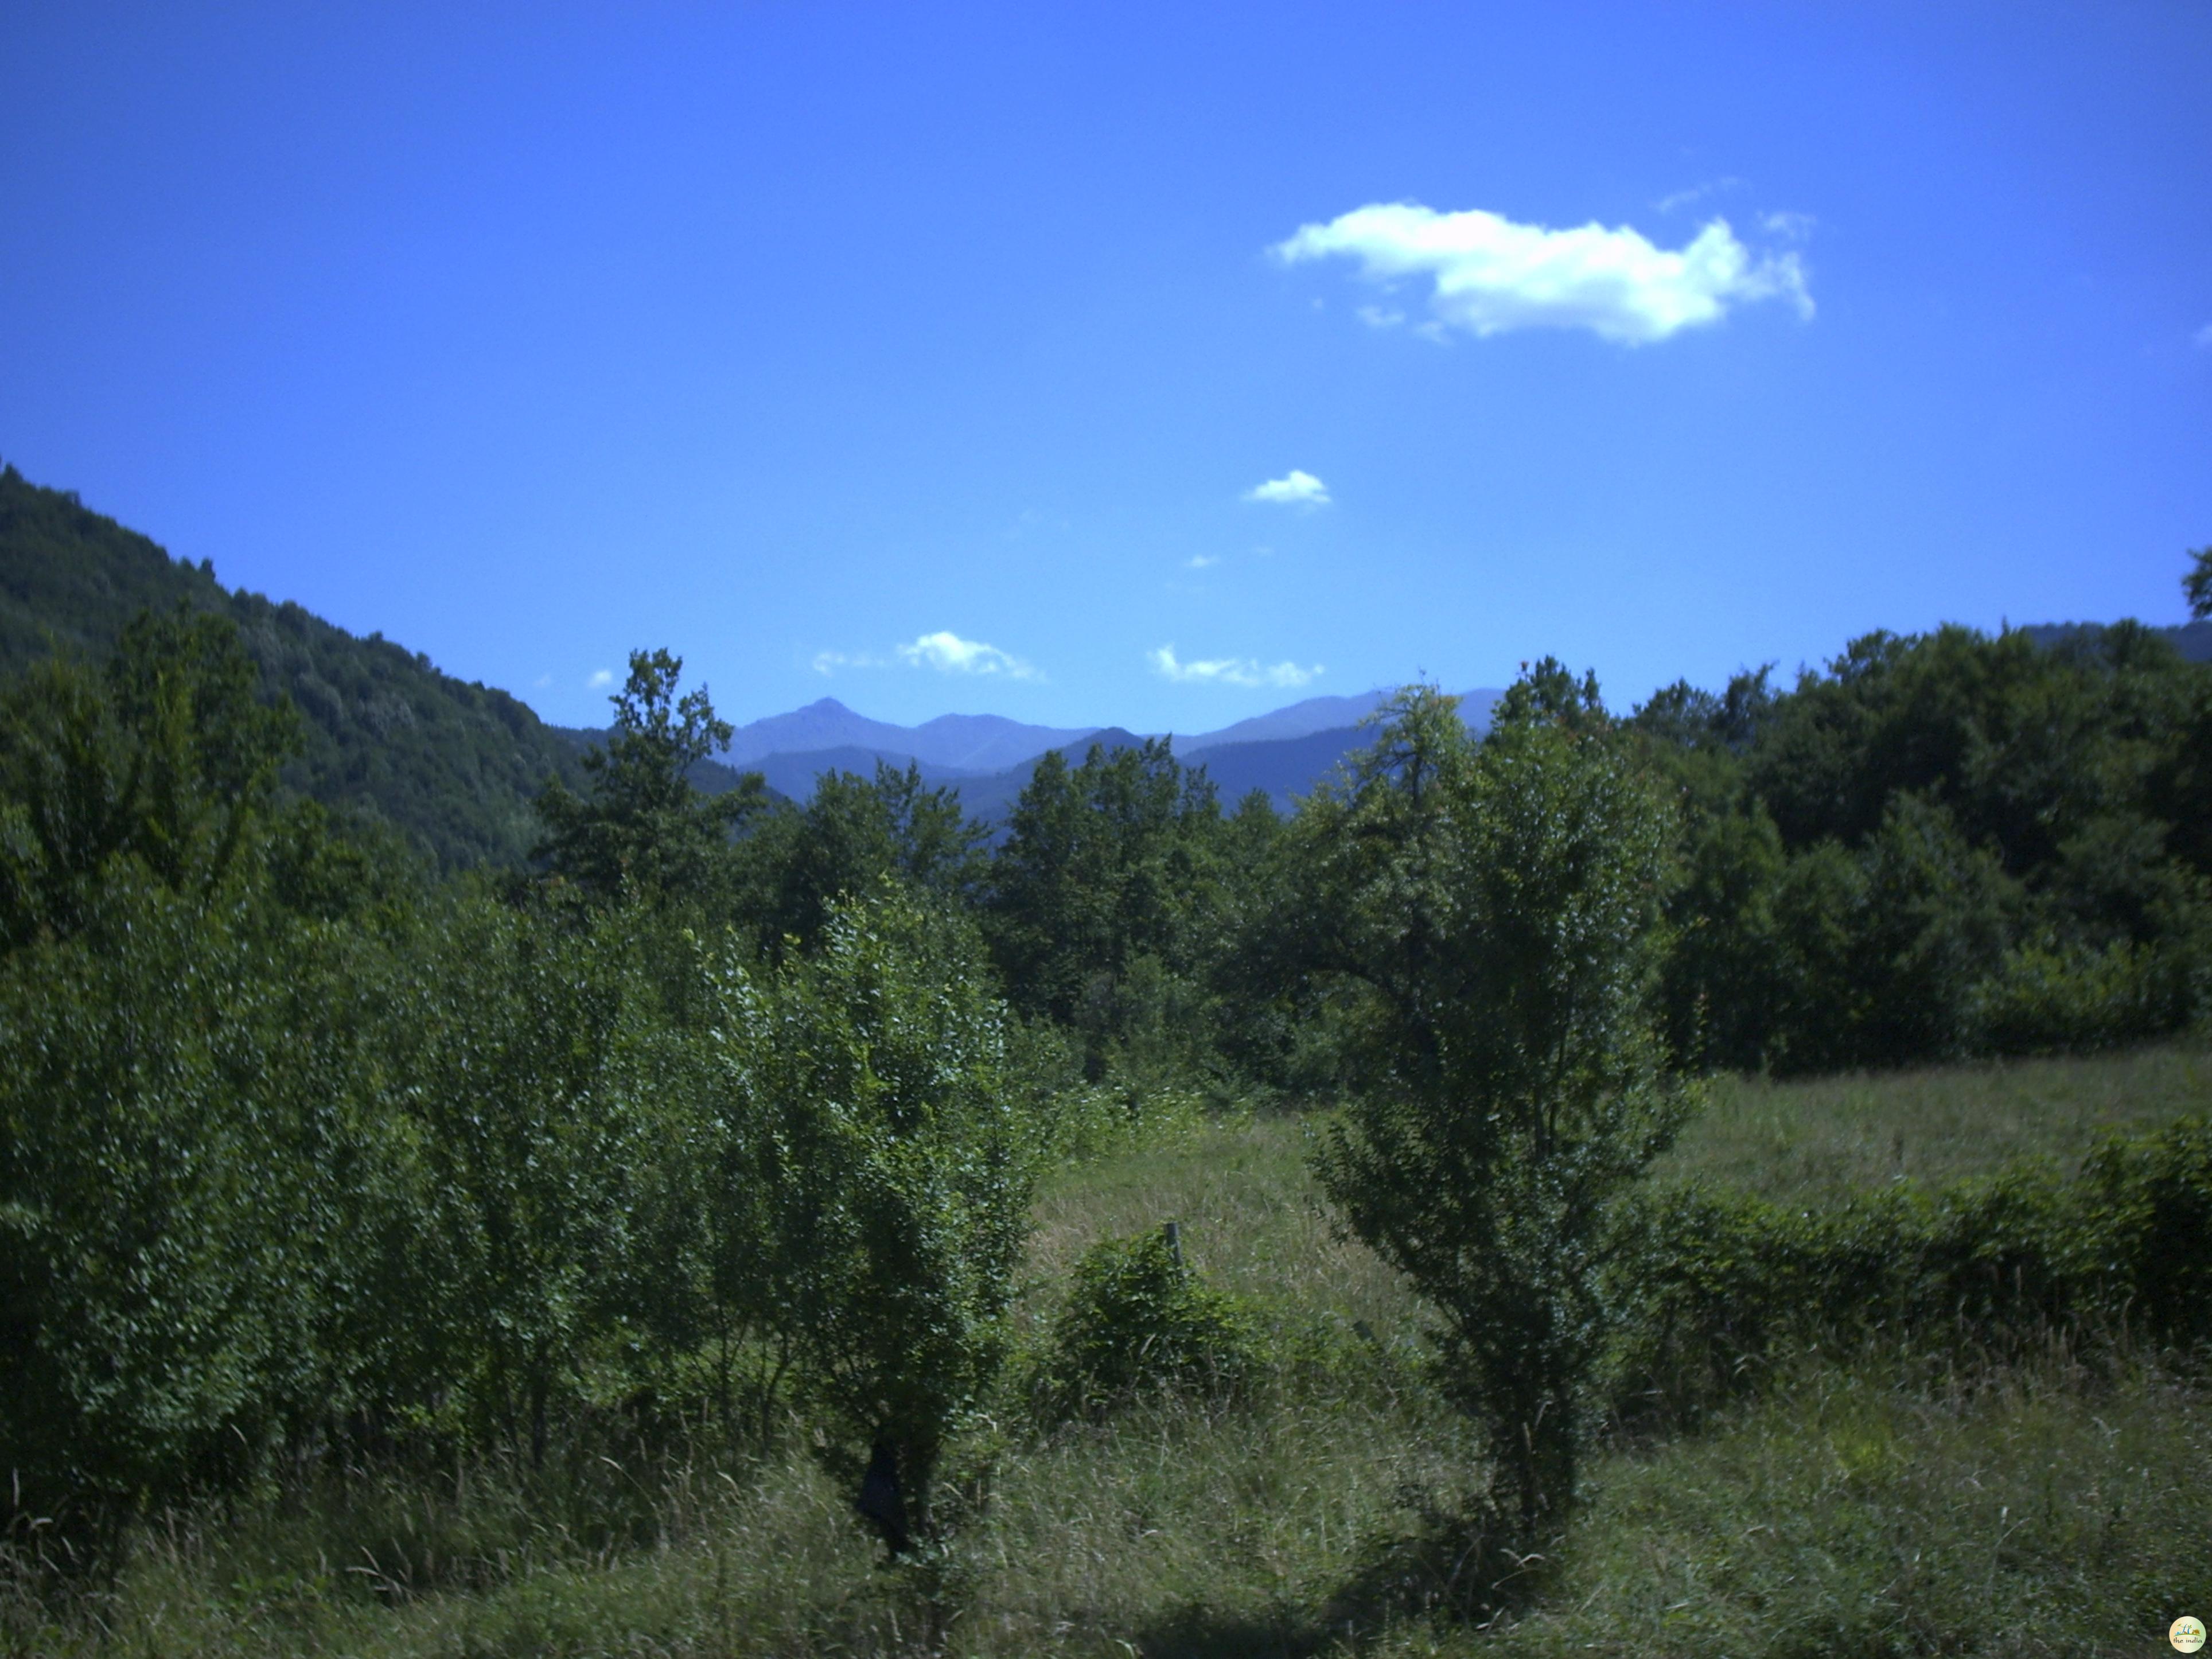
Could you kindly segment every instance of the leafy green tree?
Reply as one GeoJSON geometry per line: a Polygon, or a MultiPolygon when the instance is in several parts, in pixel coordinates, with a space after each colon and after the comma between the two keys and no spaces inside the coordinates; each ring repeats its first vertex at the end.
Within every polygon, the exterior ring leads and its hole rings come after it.
{"type": "Polygon", "coordinates": [[[256,700],[257,673],[227,620],[180,611],[163,617],[145,611],[127,626],[103,671],[67,656],[42,659],[0,694],[0,927],[11,947],[42,933],[64,937],[81,924],[93,890],[118,858],[134,858],[169,888],[204,902],[231,871],[272,799],[278,766],[296,744],[297,720],[288,704],[265,707],[256,700]]]}
{"type": "Polygon", "coordinates": [[[2138,976],[2122,1014],[2068,1017],[2069,1030],[2137,1030],[2154,1008],[2172,1025],[2186,1022],[2204,957],[2205,777],[2192,735],[2212,724],[2205,678],[2153,631],[2127,623],[2068,633],[2046,646],[2021,630],[1990,637],[1957,627],[1917,637],[1869,635],[1779,698],[1765,693],[1763,677],[1738,677],[1723,698],[1678,685],[1656,695],[1629,724],[1682,802],[1688,882],[1669,903],[1680,945],[1668,975],[1670,1034],[1680,1056],[1706,1063],[1802,1069],[1903,1063],[1966,1052],[1996,1039],[1975,1010],[1997,1006],[1978,987],[2017,951],[2033,951],[2011,968],[2004,1046],[2034,1045],[2021,1023],[2034,1006],[2062,1007],[2049,963],[2075,963],[2091,987],[2138,976]],[[1758,823],[1770,820],[1790,860],[1778,878],[1758,823]]]}
{"type": "Polygon", "coordinates": [[[624,1277],[634,1176],[647,1165],[651,1122],[633,1059],[651,1004],[641,996],[624,917],[603,918],[580,932],[476,896],[454,903],[422,939],[389,1056],[428,1179],[428,1205],[419,1249],[434,1261],[441,1294],[419,1316],[441,1325],[447,1375],[465,1385],[483,1420],[542,1462],[554,1400],[574,1382],[609,1288],[624,1277]]]}
{"type": "Polygon", "coordinates": [[[772,1251],[764,1270],[775,1322],[790,1334],[822,1419],[819,1444],[831,1468],[853,1480],[872,1468],[868,1511],[897,1553],[941,1537],[950,1519],[938,1500],[939,1474],[950,1443],[994,1385],[1006,1354],[1003,1324],[1027,1231],[1036,1135],[1014,1103],[1006,1072],[1004,1018],[971,929],[892,889],[837,909],[817,952],[763,975],[732,954],[720,971],[720,1109],[732,1127],[732,1152],[765,1212],[757,1234],[772,1251]]]}
{"type": "Polygon", "coordinates": [[[1415,686],[1385,707],[1375,744],[1351,759],[1346,785],[1318,793],[1291,827],[1312,960],[1352,993],[1358,1093],[1323,1138],[1315,1157],[1317,1178],[1349,1229],[1408,1278],[1437,1313],[1442,1376],[1454,1398],[1486,1426],[1496,1483],[1521,1528],[1532,1531],[1571,1504],[1587,1414],[1586,1389],[1607,1322],[1598,1270],[1613,1206],[1675,1131],[1680,1097],[1665,1086],[1650,1010],[1670,830],[1667,811],[1612,744],[1589,732],[1580,697],[1572,719],[1530,714],[1498,726],[1479,748],[1465,733],[1452,698],[1415,686]]]}
{"type": "Polygon", "coordinates": [[[580,798],[555,779],[538,797],[538,809],[549,833],[536,852],[555,875],[602,903],[634,890],[659,898],[706,899],[718,893],[727,871],[731,836],[765,800],[765,787],[758,774],[744,774],[736,787],[716,795],[702,795],[691,782],[692,770],[728,741],[733,728],[715,715],[705,687],[677,696],[683,661],[665,650],[632,652],[625,689],[612,697],[617,718],[608,743],[584,757],[587,793],[580,798]]]}
{"type": "Polygon", "coordinates": [[[897,882],[937,902],[961,907],[975,898],[985,868],[980,848],[988,831],[964,817],[955,789],[927,787],[915,764],[901,770],[879,761],[872,779],[842,770],[818,778],[813,796],[804,807],[787,807],[765,816],[744,842],[763,944],[773,957],[792,939],[805,950],[815,948],[840,900],[872,892],[886,881],[897,882]]]}
{"type": "Polygon", "coordinates": [[[381,952],[337,929],[306,924],[234,894],[212,905],[178,892],[126,857],[93,892],[78,932],[33,942],[0,963],[0,1462],[17,1474],[18,1500],[51,1514],[130,1507],[234,1487],[379,1384],[349,1336],[388,1321],[404,1330],[411,1307],[370,1308],[377,1238],[397,1235],[374,1188],[383,1159],[374,1083],[381,952]]]}
{"type": "Polygon", "coordinates": [[[1668,914],[1672,947],[1664,970],[1662,995],[1669,1051],[1677,1063],[1702,1070],[1758,1070],[1768,1060],[1783,1013],[1776,966],[1783,950],[1776,906],[1788,861],[1771,820],[1755,799],[1744,809],[1686,812],[1680,882],[1669,894],[1668,914]]]}
{"type": "Polygon", "coordinates": [[[1493,725],[1515,726],[1541,722],[1558,724],[1577,732],[1602,730],[1610,724],[1594,670],[1587,671],[1579,682],[1557,658],[1547,655],[1532,665],[1523,662],[1521,674],[1492,711],[1493,725]]]}
{"type": "Polygon", "coordinates": [[[993,862],[984,921],[994,957],[1016,1008],[1082,1030],[1092,1080],[1103,1075],[1109,1047],[1121,1034],[1124,982],[1138,959],[1152,957],[1176,979],[1191,979],[1201,972],[1212,920],[1218,908],[1218,844],[1222,823],[1217,797],[1201,769],[1182,768],[1164,738],[1114,750],[1094,744],[1080,766],[1070,769],[1057,750],[1041,758],[1016,805],[1006,836],[993,862]]]}
{"type": "Polygon", "coordinates": [[[2212,545],[2191,552],[2191,568],[2184,575],[2182,585],[2192,619],[2212,617],[2212,545]]]}

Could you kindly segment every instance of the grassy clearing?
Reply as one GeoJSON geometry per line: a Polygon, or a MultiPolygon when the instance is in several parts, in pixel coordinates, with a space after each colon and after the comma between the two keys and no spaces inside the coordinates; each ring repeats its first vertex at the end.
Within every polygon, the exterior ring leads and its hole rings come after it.
{"type": "Polygon", "coordinates": [[[1775,1198],[1820,1202],[1905,1177],[1931,1182],[1990,1171],[2019,1157],[2077,1158],[2106,1127],[2146,1129],[2212,1108],[2212,1052],[2200,1044],[2161,1045],[2120,1055],[2002,1061],[1780,1083],[1755,1079],[1721,1079],[1712,1084],[1706,1108],[1661,1166],[1659,1174],[1705,1178],[1775,1198]]]}
{"type": "MultiPolygon", "coordinates": [[[[1392,1606],[1393,1563],[1449,1564],[1462,1545],[1449,1515],[1476,1475],[1472,1439],[1419,1382],[1419,1306],[1364,1248],[1334,1238],[1304,1170],[1306,1120],[1257,1116],[1185,1127],[1158,1142],[1057,1171],[1041,1197],[1025,1310],[1033,1333],[1053,1310],[1066,1269],[1095,1241],[1177,1220],[1189,1260],[1216,1285],[1245,1297],[1309,1358],[1233,1407],[1167,1399],[1038,1437],[1009,1418],[990,1510],[948,1565],[953,1653],[1198,1659],[1250,1656],[1574,1653],[1623,1646],[1663,1655],[2146,1654],[2176,1613],[2212,1608],[2212,1567],[2200,1496],[2212,1480],[2212,1407],[2201,1375],[2133,1367],[2094,1375],[2063,1355],[1957,1375],[1893,1355],[1812,1356],[1698,1435],[1597,1458],[1589,1502],[1546,1567],[1541,1601],[1486,1633],[1392,1606]]],[[[885,1655],[914,1650],[925,1611],[908,1576],[883,1570],[839,1492],[795,1449],[761,1467],[678,1460],[653,1469],[576,1471],[600,1497],[544,1503],[518,1478],[370,1479],[146,1530],[117,1583],[70,1607],[0,1606],[0,1651],[96,1655],[885,1655]],[[624,1527],[584,1525],[619,1492],[631,1494],[624,1527]]],[[[2097,1060],[2033,1062],[1793,1085],[1723,1083],[1674,1168],[1808,1200],[1891,1178],[1900,1132],[1910,1175],[1931,1179],[1984,1170],[2021,1152],[2074,1156],[2105,1123],[2151,1124],[2212,1104],[2212,1067],[2203,1048],[2170,1048],[2097,1060]]]]}
{"type": "Polygon", "coordinates": [[[1170,1221],[1179,1223],[1187,1261],[1210,1281],[1281,1316],[1368,1324],[1378,1333],[1410,1333],[1418,1305],[1389,1270],[1361,1244],[1336,1239],[1304,1163],[1311,1120],[1299,1116],[1249,1115],[1189,1127],[1162,1144],[1058,1171],[1040,1195],[1031,1257],[1032,1308],[1048,1308],[1060,1282],[1084,1250],[1102,1238],[1127,1235],[1170,1221]]]}

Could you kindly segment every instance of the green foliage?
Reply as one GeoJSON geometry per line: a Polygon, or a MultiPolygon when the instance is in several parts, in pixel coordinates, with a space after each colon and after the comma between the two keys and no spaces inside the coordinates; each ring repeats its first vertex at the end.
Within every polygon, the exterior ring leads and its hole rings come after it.
{"type": "Polygon", "coordinates": [[[1523,662],[1520,676],[1492,709],[1492,726],[1511,728],[1539,724],[1556,725],[1578,734],[1603,730],[1610,724],[1594,671],[1587,671],[1579,682],[1557,658],[1547,655],[1532,665],[1523,662]]]}
{"type": "Polygon", "coordinates": [[[1892,801],[1876,831],[1855,855],[1830,842],[1792,860],[1775,898],[1780,921],[1779,978],[1789,1017],[1766,1057],[1779,1069],[1802,1073],[1881,1064],[1904,1055],[1948,1058],[1977,1046],[1971,1018],[1974,986],[2000,965],[2011,915],[2020,908],[2016,890],[1991,856],[1966,844],[1945,810],[1908,793],[1892,801]]]}
{"type": "Polygon", "coordinates": [[[738,787],[712,797],[698,793],[690,779],[695,768],[729,739],[732,728],[715,715],[704,686],[677,697],[682,660],[664,651],[632,653],[626,686],[611,698],[617,715],[606,744],[584,755],[588,793],[580,799],[556,779],[536,803],[549,833],[536,852],[556,878],[602,904],[634,893],[660,900],[710,901],[727,886],[731,834],[766,800],[759,775],[745,774],[738,787]]]}
{"type": "Polygon", "coordinates": [[[2064,636],[2047,648],[2019,630],[1992,638],[1955,627],[1919,637],[1869,635],[1779,698],[1765,691],[1765,675],[1737,677],[1723,698],[1679,685],[1657,695],[1630,723],[1649,765],[1678,790],[1686,807],[1681,853],[1690,878],[1669,905],[1680,949],[1667,969],[1668,1025],[1680,1057],[1694,1064],[1798,1072],[2099,1044],[2180,1029],[2200,1014],[2212,965],[2212,846],[2202,735],[2212,724],[2212,678],[2146,629],[2124,624],[2064,636]]]}
{"type": "Polygon", "coordinates": [[[2191,567],[2183,578],[2182,587],[2192,619],[2212,617],[2212,545],[2189,553],[2191,567]]]}
{"type": "Polygon", "coordinates": [[[1036,1379],[1040,1412],[1046,1422],[1098,1414],[1150,1389],[1190,1389],[1214,1395],[1232,1394],[1249,1385],[1267,1358],[1255,1316],[1233,1297],[1206,1286],[1188,1266],[1164,1229],[1153,1229],[1128,1237],[1103,1240],[1085,1254],[1074,1269],[1066,1303],[1054,1323],[1036,1379]]]}
{"type": "Polygon", "coordinates": [[[1018,1113],[1006,1078],[1004,1009],[991,994],[973,930],[893,890],[838,910],[817,953],[763,977],[732,951],[720,967],[713,1028],[722,1054],[716,1086],[763,1207],[771,1321],[789,1335],[821,1415],[822,1446],[830,1467],[855,1478],[876,1445],[890,1449],[911,1534],[927,1541],[940,1530],[936,1475],[950,1443],[997,1382],[1006,1350],[1004,1322],[1026,1234],[1037,1130],[1018,1113]]]}
{"type": "Polygon", "coordinates": [[[924,787],[917,765],[902,772],[879,761],[872,780],[839,770],[819,777],[814,795],[803,808],[781,803],[752,828],[740,853],[749,893],[739,903],[772,957],[794,939],[802,950],[816,949],[839,902],[873,892],[888,882],[902,884],[932,903],[966,907],[975,901],[986,872],[981,848],[987,831],[964,817],[955,789],[924,787]]]}
{"type": "Polygon", "coordinates": [[[344,1178],[375,1146],[362,1050],[380,993],[376,960],[320,931],[181,896],[130,859],[100,886],[71,938],[30,944],[0,963],[0,1462],[15,1473],[22,1498],[56,1514],[171,1499],[197,1487],[229,1486],[257,1471],[269,1450],[347,1398],[351,1377],[329,1337],[362,1313],[378,1195],[344,1178]]]}
{"type": "Polygon", "coordinates": [[[1201,770],[1186,770],[1175,760],[1165,739],[1110,751],[1094,744],[1080,766],[1070,769],[1056,750],[1041,758],[1014,811],[1008,834],[994,860],[984,920],[994,957],[1016,1009],[1073,1026],[1085,1036],[1087,1075],[1095,1082],[1106,1075],[1109,1046],[1123,1035],[1130,1013],[1144,1006],[1122,997],[1121,982],[1139,958],[1149,958],[1178,978],[1196,976],[1219,902],[1221,817],[1215,795],[1201,770]]]}
{"type": "Polygon", "coordinates": [[[1486,1424],[1496,1465],[1526,1527],[1572,1502],[1585,1419],[1584,1390],[1608,1322],[1598,1265],[1610,1207],[1674,1133],[1680,1103],[1659,1079],[1660,1052],[1648,1018],[1669,824],[1663,809],[1607,743],[1539,715],[1498,727],[1478,750],[1463,732],[1452,699],[1420,688],[1387,707],[1375,745],[1354,760],[1348,787],[1311,801],[1290,833],[1304,853],[1300,904],[1316,918],[1316,959],[1354,988],[1363,1090],[1320,1145],[1315,1172],[1347,1224],[1434,1305],[1446,1389],[1486,1424]]]}
{"type": "MultiPolygon", "coordinates": [[[[1057,1287],[1090,1243],[1168,1214],[1194,1217],[1191,1261],[1271,1331],[1277,1364],[1305,1316],[1367,1322],[1370,1363],[1260,1386],[1224,1412],[1195,1391],[1146,1391],[1097,1427],[1001,1442],[988,1510],[966,1534],[952,1650],[981,1656],[1121,1650],[1170,1652],[1583,1653],[1630,1629],[1654,1652],[1783,1656],[1826,1650],[2071,1654],[2156,1643],[2175,1607],[2203,1605],[2203,1526],[2191,1498],[2212,1468],[2212,1409],[2188,1367],[2059,1340],[2015,1362],[1944,1327],[1746,1369],[1760,1387],[1680,1437],[1634,1436],[1593,1448],[1583,1504],[1508,1589],[1522,1592],[1510,1618],[1480,1630],[1458,1620],[1508,1569],[1463,1498],[1485,1450],[1411,1364],[1421,1311],[1391,1273],[1358,1245],[1333,1240],[1303,1166],[1304,1121],[1261,1114],[1048,1172],[1028,1273],[1057,1287]]],[[[271,1481],[133,1527],[111,1571],[54,1587],[0,1571],[0,1649],[40,1652],[900,1654],[918,1645],[914,1573],[886,1571],[852,1522],[850,1484],[824,1479],[804,1438],[735,1456],[703,1429],[647,1451],[564,1421],[542,1470],[471,1447],[418,1458],[344,1454],[279,1463],[271,1481]]],[[[2072,1153],[2075,1124],[2142,1103],[2202,1105],[2204,1055],[2172,1047],[2147,1054],[1786,1085],[1747,1085],[1761,1130],[1839,1146],[1874,1134],[1881,1156],[1856,1178],[1887,1180],[1889,1126],[1942,1119],[1955,1167],[1984,1167],[1995,1128],[2072,1153]]],[[[1811,1200],[1778,1142],[1755,1170],[1794,1212],[1811,1200]]],[[[17,1524],[15,1559],[37,1542],[17,1524]]]]}
{"type": "Polygon", "coordinates": [[[227,622],[181,611],[162,618],[143,614],[126,628],[103,673],[70,658],[45,659],[0,695],[0,942],[11,948],[40,935],[66,936],[81,926],[92,896],[116,860],[131,858],[173,890],[204,902],[229,872],[256,819],[267,810],[278,765],[296,741],[296,721],[288,706],[264,709],[252,696],[253,671],[227,622]]]}
{"type": "Polygon", "coordinates": [[[2008,1054],[2094,1051],[2138,1042],[2176,1027],[2176,992],[2186,998],[2189,987],[2176,984],[2157,950],[2120,939],[2099,949],[2076,945],[2068,949],[2048,939],[2013,947],[1992,974],[1973,987],[1971,1023],[1986,1049],[2008,1054]]]}
{"type": "MultiPolygon", "coordinates": [[[[1668,900],[1668,918],[1674,940],[1662,975],[1662,996],[1669,1052],[1679,1062],[1698,1070],[1755,1070],[1763,1063],[1783,1018],[1787,987],[1776,969],[1785,951],[1781,902],[1789,863],[1772,820],[1755,800],[1747,805],[1691,815],[1685,830],[1681,877],[1668,900]]],[[[1796,940],[1802,945],[1825,920],[1817,911],[1803,920],[1811,926],[1796,940]]]]}
{"type": "Polygon", "coordinates": [[[430,1379],[462,1388],[481,1425],[542,1460],[556,1390],[576,1385],[590,1333],[605,1324],[608,1297],[629,1249],[635,1181],[648,1166],[657,1119],[638,1053],[650,1040],[651,1006],[618,919],[582,932],[480,899],[463,899],[425,930],[391,1036],[393,1081],[422,1181],[420,1235],[410,1254],[434,1287],[411,1322],[412,1336],[437,1345],[415,1360],[430,1379]]]}
{"type": "Polygon", "coordinates": [[[1628,1211],[1612,1273],[1635,1316],[1615,1356],[1616,1397],[1628,1409],[1690,1414],[1750,1383],[1796,1346],[1879,1332],[1921,1351],[2039,1341],[2054,1333],[2110,1340],[2124,1331],[2154,1343],[2191,1343],[2212,1298],[2212,1131],[2200,1116],[2141,1136],[2106,1136],[2068,1179],[2043,1160],[2021,1163],[1999,1174],[1929,1189],[1908,1182],[1824,1210],[1795,1209],[1714,1188],[1660,1189],[1628,1211]]]}

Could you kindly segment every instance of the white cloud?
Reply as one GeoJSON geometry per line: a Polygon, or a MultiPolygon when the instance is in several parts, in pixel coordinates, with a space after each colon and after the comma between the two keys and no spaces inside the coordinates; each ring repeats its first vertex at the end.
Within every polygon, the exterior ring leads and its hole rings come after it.
{"type": "Polygon", "coordinates": [[[1801,261],[1795,252],[1754,257],[1721,219],[1711,220],[1682,250],[1662,250],[1628,227],[1608,230],[1595,222],[1566,231],[1518,223],[1483,210],[1441,214],[1413,202],[1364,205],[1324,224],[1308,224],[1270,251],[1287,264],[1341,256],[1358,260],[1371,280],[1431,276],[1431,308],[1437,323],[1483,337],[1524,327],[1586,328],[1607,339],[1635,345],[1664,339],[1682,329],[1717,322],[1736,303],[1770,298],[1790,300],[1803,318],[1814,313],[1801,261]]]}
{"type": "Polygon", "coordinates": [[[1374,328],[1387,328],[1401,325],[1405,320],[1405,313],[1400,310],[1370,305],[1358,307],[1357,313],[1361,321],[1374,328]]]}
{"type": "Polygon", "coordinates": [[[1308,668],[1286,661],[1268,667],[1254,659],[1210,659],[1186,662],[1177,659],[1171,644],[1147,653],[1156,672],[1176,683],[1224,684],[1246,688],[1261,687],[1291,688],[1305,685],[1325,671],[1319,664],[1308,668]]]}
{"type": "Polygon", "coordinates": [[[1809,240],[1817,224],[1815,216],[1808,213],[1785,210],[1767,213],[1761,217],[1761,228],[1770,234],[1788,240],[1801,242],[1809,240]]]}
{"type": "Polygon", "coordinates": [[[810,661],[814,672],[827,677],[842,669],[882,669],[900,666],[932,668],[942,672],[1003,676],[1017,679],[1042,679],[1045,677],[1031,665],[986,643],[965,640],[948,630],[921,635],[910,643],[898,646],[887,656],[868,652],[818,651],[810,661]]]}
{"type": "Polygon", "coordinates": [[[1246,501],[1313,507],[1329,505],[1330,498],[1326,486],[1319,478],[1302,470],[1294,469],[1284,477],[1266,482],[1245,492],[1243,498],[1246,501]]]}
{"type": "Polygon", "coordinates": [[[1218,564],[1221,561],[1218,555],[1194,554],[1186,561],[1186,568],[1194,570],[1202,570],[1218,564]]]}
{"type": "Polygon", "coordinates": [[[921,635],[913,642],[896,647],[896,655],[902,662],[914,665],[926,665],[944,672],[984,675],[1001,675],[1019,680],[1042,678],[1033,666],[988,644],[964,640],[947,630],[921,635]]]}
{"type": "Polygon", "coordinates": [[[588,689],[601,689],[612,684],[615,677],[611,670],[601,669],[592,673],[586,683],[588,689]]]}

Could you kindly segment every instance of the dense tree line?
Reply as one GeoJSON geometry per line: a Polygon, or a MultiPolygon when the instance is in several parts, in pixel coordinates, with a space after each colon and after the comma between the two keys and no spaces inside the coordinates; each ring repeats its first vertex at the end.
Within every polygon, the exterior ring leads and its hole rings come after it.
{"type": "Polygon", "coordinates": [[[1798,1072],[2108,1045],[2179,1028],[2198,1015],[2211,988],[2212,675],[2142,629],[2124,624],[2041,649],[2018,631],[1992,638],[1956,627],[1914,639],[1874,634],[1780,694],[1764,673],[1741,676],[1718,696],[1677,684],[1637,711],[1627,727],[1686,804],[1682,884],[1669,906],[1676,941],[1665,985],[1670,1042],[1679,1058],[1704,1066],[1798,1072]]]}
{"type": "Polygon", "coordinates": [[[1346,771],[1285,821],[1256,797],[1231,810],[1163,744],[1043,759],[997,846],[913,771],[832,775],[805,805],[690,781],[727,729],[667,653],[636,653],[605,745],[540,793],[531,858],[503,872],[458,874],[282,787],[306,739],[295,704],[270,699],[234,623],[189,605],[133,620],[105,659],[49,655],[0,691],[0,1451],[21,1507],[90,1520],[251,1480],[285,1455],[498,1452],[533,1467],[600,1429],[652,1434],[680,1419],[758,1441],[793,1411],[896,1551],[924,1547],[958,1517],[958,1448],[1001,1386],[1032,1182],[1074,1101],[1133,1107],[1158,1090],[1324,1094],[1346,1103],[1316,1164],[1338,1212],[1429,1299],[1454,1397],[1491,1427],[1502,1504],[1525,1531],[1571,1499],[1592,1373],[1622,1297],[1605,1263],[1617,1213],[1711,1067],[1807,1070],[2123,1042],[2201,1021],[2212,994],[2212,673],[2126,625],[2044,649],[2021,635],[1871,635],[1784,691],[1762,670],[1711,693],[1677,684],[1623,719],[1554,661],[1528,670],[1477,740],[1433,689],[1401,692],[1346,771]]]}

